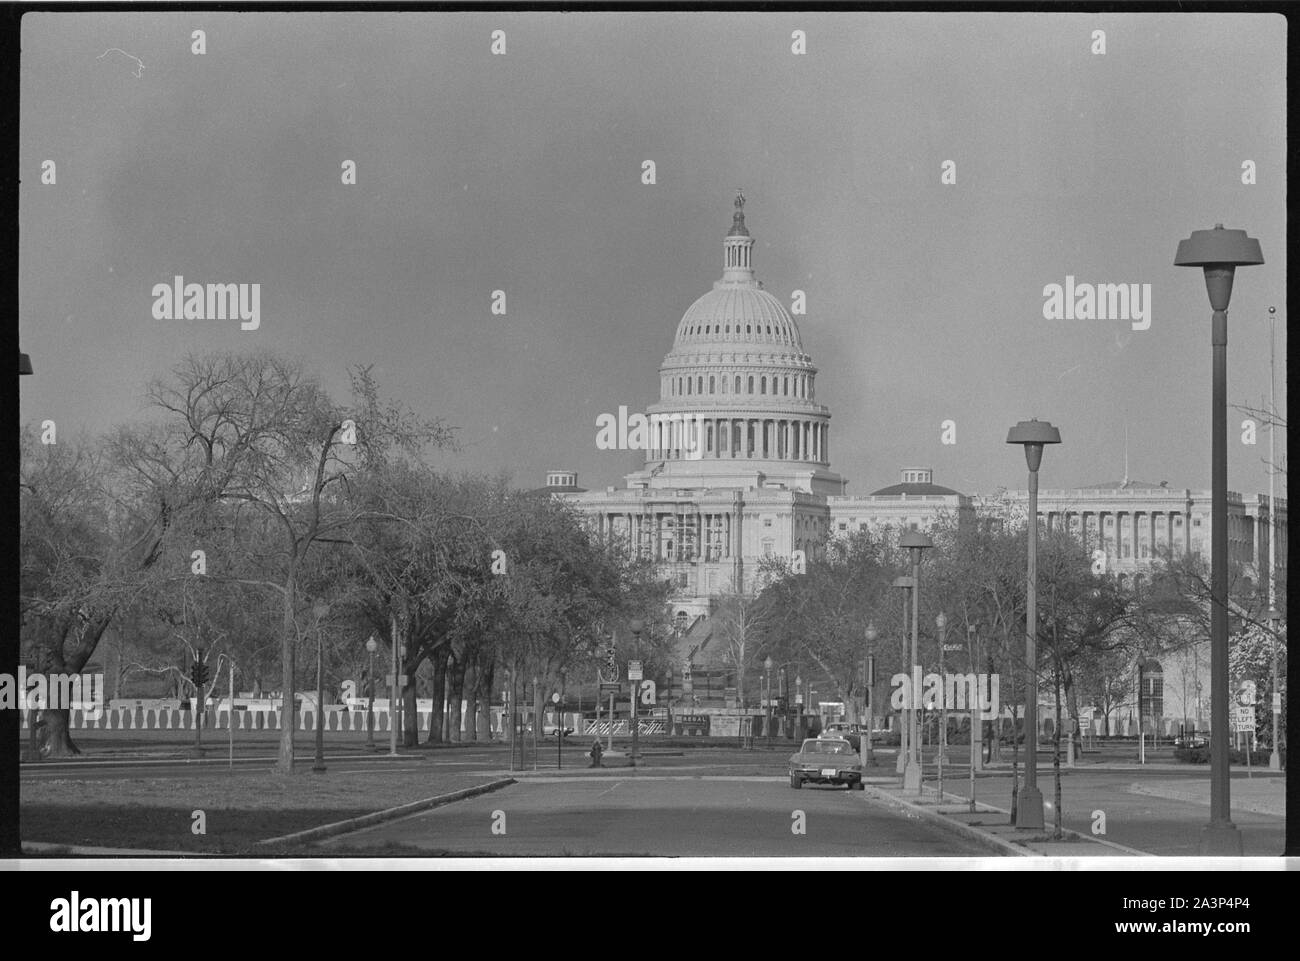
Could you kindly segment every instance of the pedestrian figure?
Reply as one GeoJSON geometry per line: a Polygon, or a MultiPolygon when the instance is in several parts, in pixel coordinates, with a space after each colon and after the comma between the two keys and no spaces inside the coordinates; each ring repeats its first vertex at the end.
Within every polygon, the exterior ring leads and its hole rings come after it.
{"type": "Polygon", "coordinates": [[[597,768],[602,767],[601,761],[603,750],[599,738],[593,740],[591,749],[589,755],[593,761],[589,766],[593,768],[597,768]]]}

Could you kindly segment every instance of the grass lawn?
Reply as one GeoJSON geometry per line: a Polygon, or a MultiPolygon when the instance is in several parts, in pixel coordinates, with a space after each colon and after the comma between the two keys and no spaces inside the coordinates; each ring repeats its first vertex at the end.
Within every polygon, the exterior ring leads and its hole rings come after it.
{"type": "Polygon", "coordinates": [[[259,841],[494,781],[491,775],[442,772],[339,772],[321,776],[303,772],[287,778],[268,772],[235,772],[221,776],[144,777],[125,779],[64,778],[23,782],[20,797],[21,836],[26,841],[71,845],[251,856],[321,856],[323,851],[308,844],[258,845],[259,841]],[[206,834],[195,834],[193,812],[201,810],[206,817],[206,834]]]}

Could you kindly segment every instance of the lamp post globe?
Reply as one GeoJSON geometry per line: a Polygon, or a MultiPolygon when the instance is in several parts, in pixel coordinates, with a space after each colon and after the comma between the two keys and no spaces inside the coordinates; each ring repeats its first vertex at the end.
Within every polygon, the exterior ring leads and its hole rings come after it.
{"type": "Polygon", "coordinates": [[[1213,229],[1195,231],[1178,245],[1174,266],[1202,267],[1211,307],[1212,387],[1211,634],[1210,802],[1211,818],[1202,830],[1198,852],[1204,856],[1241,856],[1243,852],[1242,836],[1230,818],[1228,735],[1228,543],[1227,520],[1227,314],[1236,267],[1264,264],[1259,241],[1248,237],[1244,230],[1226,229],[1218,223],[1213,229]]]}
{"type": "Polygon", "coordinates": [[[1048,422],[1032,419],[1016,423],[1008,432],[1007,443],[1023,445],[1029,474],[1029,504],[1026,615],[1025,720],[1026,753],[1025,786],[1020,790],[1015,826],[1029,830],[1041,830],[1044,825],[1042,795],[1037,786],[1036,754],[1038,733],[1037,710],[1036,587],[1038,474],[1045,445],[1061,443],[1059,430],[1048,422]]]}

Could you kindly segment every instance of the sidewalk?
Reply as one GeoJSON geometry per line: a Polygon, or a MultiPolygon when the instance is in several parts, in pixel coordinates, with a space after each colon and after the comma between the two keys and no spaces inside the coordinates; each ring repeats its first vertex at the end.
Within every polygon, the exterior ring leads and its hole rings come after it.
{"type": "Polygon", "coordinates": [[[1048,818],[1044,831],[1032,832],[1018,829],[1011,824],[1008,810],[978,801],[972,814],[967,800],[946,791],[941,804],[935,786],[925,784],[920,797],[914,792],[905,792],[899,785],[897,776],[887,777],[867,778],[866,793],[877,800],[900,809],[908,815],[939,823],[1004,855],[1031,857],[1035,856],[1065,858],[1098,857],[1148,857],[1148,853],[1066,829],[1062,830],[1062,840],[1052,840],[1053,828],[1048,818]]]}

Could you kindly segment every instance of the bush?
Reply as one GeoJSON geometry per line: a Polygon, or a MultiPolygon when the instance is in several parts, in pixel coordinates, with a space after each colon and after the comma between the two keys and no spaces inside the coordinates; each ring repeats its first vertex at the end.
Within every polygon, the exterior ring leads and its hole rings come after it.
{"type": "MultiPolygon", "coordinates": [[[[1176,761],[1195,764],[1210,764],[1210,747],[1187,748],[1180,747],[1174,749],[1174,757],[1176,761]]],[[[1256,750],[1250,753],[1250,765],[1256,767],[1268,767],[1270,756],[1269,750],[1256,750]]],[[[1229,753],[1229,761],[1231,765],[1245,766],[1247,762],[1246,751],[1231,749],[1229,753]]],[[[1283,764],[1285,767],[1285,748],[1280,752],[1283,764]]]]}

